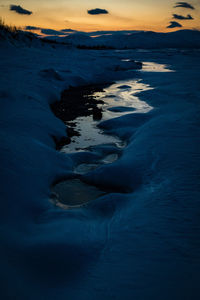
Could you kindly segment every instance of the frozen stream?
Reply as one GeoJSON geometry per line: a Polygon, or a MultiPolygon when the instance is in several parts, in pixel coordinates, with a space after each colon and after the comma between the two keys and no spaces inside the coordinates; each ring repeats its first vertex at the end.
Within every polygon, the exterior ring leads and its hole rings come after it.
{"type": "MultiPolygon", "coordinates": [[[[99,100],[103,100],[104,104],[98,104],[98,107],[101,107],[103,111],[101,121],[94,120],[92,116],[83,117],[79,117],[74,120],[77,129],[81,136],[75,136],[71,139],[71,143],[63,147],[61,151],[67,154],[89,151],[92,147],[100,145],[109,145],[119,149],[120,152],[126,145],[126,141],[123,141],[116,136],[106,134],[103,130],[97,126],[100,122],[127,114],[148,113],[153,108],[145,102],[140,99],[140,93],[154,88],[149,85],[144,83],[139,78],[122,81],[119,81],[106,88],[105,87],[103,92],[94,92],[93,97],[99,100]]],[[[72,180],[62,181],[53,187],[53,193],[54,203],[63,208],[67,208],[81,205],[90,201],[109,192],[105,190],[100,190],[94,186],[88,185],[77,178],[72,180]]],[[[118,154],[114,153],[110,153],[96,163],[82,163],[77,166],[75,170],[76,174],[84,174],[91,170],[96,168],[100,165],[104,164],[111,163],[118,159],[118,154]]],[[[170,72],[166,65],[146,62],[143,65],[143,69],[139,72],[170,72]]]]}

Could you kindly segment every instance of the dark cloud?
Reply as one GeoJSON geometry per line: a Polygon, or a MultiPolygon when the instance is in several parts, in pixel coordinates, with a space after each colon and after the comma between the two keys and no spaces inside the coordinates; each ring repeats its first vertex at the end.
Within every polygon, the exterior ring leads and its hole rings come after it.
{"type": "Polygon", "coordinates": [[[41,33],[48,35],[58,35],[65,34],[63,32],[52,29],[44,28],[42,28],[41,31],[41,33]]]}
{"type": "Polygon", "coordinates": [[[64,29],[59,31],[52,29],[48,28],[44,28],[32,26],[25,26],[24,29],[27,30],[41,30],[41,34],[42,33],[46,35],[52,35],[56,36],[57,34],[57,36],[61,35],[65,35],[66,33],[77,32],[71,29],[64,29]]]}
{"type": "Polygon", "coordinates": [[[194,10],[195,9],[190,3],[186,2],[176,2],[175,7],[174,5],[175,8],[180,7],[194,10]]]}
{"type": "Polygon", "coordinates": [[[40,30],[42,28],[39,27],[31,26],[27,26],[26,25],[25,30],[40,30]]]}
{"type": "Polygon", "coordinates": [[[76,32],[77,31],[72,29],[68,28],[70,29],[62,29],[61,32],[68,33],[72,32],[76,32]]]}
{"type": "Polygon", "coordinates": [[[169,26],[166,27],[168,28],[172,28],[181,27],[183,26],[179,23],[174,21],[171,21],[169,26]]]}
{"type": "Polygon", "coordinates": [[[93,9],[86,11],[89,13],[87,14],[93,15],[106,14],[110,13],[108,11],[104,9],[96,8],[97,9],[93,9]]]}
{"type": "Polygon", "coordinates": [[[182,20],[193,20],[193,17],[189,14],[186,16],[179,15],[175,14],[173,14],[173,18],[175,19],[182,20]]]}
{"type": "Polygon", "coordinates": [[[14,11],[19,14],[31,15],[32,13],[32,12],[23,8],[19,5],[10,5],[10,10],[13,11],[14,11]]]}

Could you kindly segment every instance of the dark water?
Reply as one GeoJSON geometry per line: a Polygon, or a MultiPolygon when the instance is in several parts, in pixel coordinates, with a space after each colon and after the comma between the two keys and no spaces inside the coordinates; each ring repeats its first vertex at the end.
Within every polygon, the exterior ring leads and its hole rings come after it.
{"type": "MultiPolygon", "coordinates": [[[[101,121],[110,119],[131,113],[147,113],[153,108],[149,105],[140,99],[140,93],[154,88],[149,85],[144,83],[139,79],[131,79],[124,81],[120,81],[109,86],[103,89],[96,90],[90,87],[89,94],[97,103],[96,105],[102,113],[101,117],[101,121]]],[[[103,130],[98,127],[100,120],[96,120],[92,114],[88,116],[86,112],[85,116],[80,116],[74,119],[75,129],[79,134],[71,137],[71,142],[61,148],[61,151],[67,154],[71,153],[88,151],[89,147],[99,145],[111,144],[120,149],[126,146],[126,142],[121,140],[115,136],[106,134],[103,130]]],[[[107,193],[94,186],[86,184],[79,179],[74,179],[61,182],[52,188],[53,195],[52,197],[55,204],[63,208],[78,207],[107,193]]],[[[75,169],[75,173],[84,174],[106,163],[111,163],[119,158],[114,152],[113,154],[107,155],[96,164],[81,164],[75,169]]],[[[154,63],[144,63],[142,72],[168,72],[167,66],[154,63]]],[[[81,98],[88,98],[88,89],[84,89],[81,92],[81,98]]]]}

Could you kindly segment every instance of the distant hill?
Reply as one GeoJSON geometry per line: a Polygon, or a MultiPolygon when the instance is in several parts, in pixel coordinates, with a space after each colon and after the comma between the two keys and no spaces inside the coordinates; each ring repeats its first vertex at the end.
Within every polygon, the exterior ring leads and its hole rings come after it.
{"type": "MultiPolygon", "coordinates": [[[[68,29],[56,30],[40,28],[37,29],[47,36],[44,37],[28,31],[24,31],[20,30],[15,27],[8,26],[0,22],[0,40],[4,40],[18,42],[27,44],[38,45],[45,42],[48,43],[60,43],[73,46],[84,49],[150,49],[177,48],[200,48],[200,31],[196,30],[179,30],[174,32],[164,33],[149,31],[103,31],[85,32],[68,29]]],[[[28,29],[31,26],[27,26],[28,29]]]]}
{"type": "Polygon", "coordinates": [[[196,30],[181,30],[173,32],[167,33],[163,33],[148,31],[99,31],[89,33],[81,32],[71,32],[66,36],[49,36],[46,38],[62,42],[69,43],[75,46],[94,47],[100,46],[107,47],[112,47],[118,49],[130,49],[141,48],[145,49],[174,48],[200,48],[200,31],[196,30]]]}

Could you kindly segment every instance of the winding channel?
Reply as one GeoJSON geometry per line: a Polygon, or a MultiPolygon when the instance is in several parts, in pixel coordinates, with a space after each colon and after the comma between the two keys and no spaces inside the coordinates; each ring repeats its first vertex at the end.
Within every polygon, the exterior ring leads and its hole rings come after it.
{"type": "MultiPolygon", "coordinates": [[[[142,79],[130,79],[128,80],[119,81],[105,88],[100,92],[94,92],[92,96],[97,100],[101,100],[97,106],[101,109],[102,113],[101,120],[95,120],[93,116],[84,116],[76,118],[73,122],[76,124],[76,129],[80,134],[77,136],[73,136],[70,143],[63,146],[60,150],[68,155],[73,153],[91,151],[92,147],[99,146],[118,148],[120,153],[126,145],[126,141],[123,141],[116,136],[106,134],[103,130],[98,127],[98,124],[103,121],[132,113],[147,113],[154,108],[149,105],[140,99],[140,93],[154,88],[143,82],[142,79]]],[[[101,190],[95,186],[89,185],[83,182],[78,178],[63,181],[55,185],[52,189],[52,200],[56,206],[66,209],[77,207],[79,207],[91,201],[112,191],[105,190],[101,190]]],[[[91,163],[82,163],[78,165],[74,171],[78,174],[84,174],[98,167],[103,164],[111,163],[118,159],[118,155],[117,151],[112,153],[108,152],[102,159],[97,162],[91,163]]],[[[143,62],[143,66],[142,70],[137,72],[168,72],[170,71],[167,66],[151,62],[143,62]]]]}

